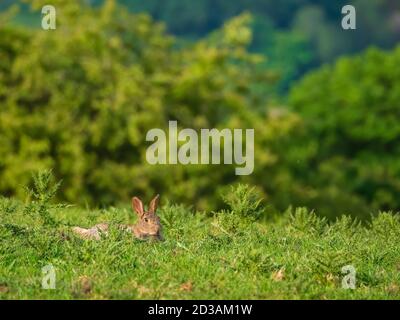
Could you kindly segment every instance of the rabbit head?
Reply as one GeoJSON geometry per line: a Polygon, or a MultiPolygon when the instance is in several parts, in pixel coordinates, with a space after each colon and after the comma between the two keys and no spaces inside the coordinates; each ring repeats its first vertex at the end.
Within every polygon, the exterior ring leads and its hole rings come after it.
{"type": "Polygon", "coordinates": [[[159,200],[159,194],[152,199],[150,203],[148,210],[145,210],[142,201],[137,197],[132,197],[132,208],[134,212],[138,215],[139,220],[137,224],[133,228],[134,235],[142,239],[149,238],[154,238],[160,240],[162,239],[161,232],[161,225],[159,217],[156,214],[156,212],[159,200]]]}

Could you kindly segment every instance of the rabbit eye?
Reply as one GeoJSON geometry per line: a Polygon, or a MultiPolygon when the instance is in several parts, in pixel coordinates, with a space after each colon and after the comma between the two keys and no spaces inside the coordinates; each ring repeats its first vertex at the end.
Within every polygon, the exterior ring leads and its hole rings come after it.
{"type": "Polygon", "coordinates": [[[144,218],[144,221],[147,222],[148,222],[148,218],[144,218]]]}

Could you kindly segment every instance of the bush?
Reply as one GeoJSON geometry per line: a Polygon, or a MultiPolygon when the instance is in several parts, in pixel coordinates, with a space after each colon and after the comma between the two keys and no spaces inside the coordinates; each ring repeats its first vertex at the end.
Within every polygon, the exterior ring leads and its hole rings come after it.
{"type": "Polygon", "coordinates": [[[262,216],[264,212],[264,209],[261,204],[262,199],[257,191],[252,187],[245,185],[240,184],[236,186],[231,186],[231,192],[225,195],[225,194],[222,195],[224,202],[230,207],[232,214],[251,219],[256,220],[262,216]]]}

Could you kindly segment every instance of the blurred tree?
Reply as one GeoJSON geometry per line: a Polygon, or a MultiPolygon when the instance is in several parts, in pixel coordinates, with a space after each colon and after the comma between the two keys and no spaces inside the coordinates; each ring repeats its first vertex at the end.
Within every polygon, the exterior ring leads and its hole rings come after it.
{"type": "MultiPolygon", "coordinates": [[[[246,51],[252,38],[250,15],[242,15],[228,22],[208,37],[189,46],[179,49],[174,48],[174,39],[165,33],[162,25],[154,23],[146,14],[129,14],[110,0],[96,8],[85,6],[85,1],[68,1],[54,0],[58,10],[56,31],[18,29],[11,27],[1,29],[0,46],[2,55],[0,75],[0,190],[3,194],[23,196],[21,185],[28,183],[33,171],[52,167],[58,179],[63,179],[62,198],[81,203],[111,203],[127,199],[135,193],[151,197],[156,191],[175,200],[196,205],[200,208],[216,208],[220,200],[218,191],[225,186],[240,180],[253,182],[265,191],[273,207],[288,204],[279,195],[291,180],[280,161],[278,151],[284,149],[287,138],[299,121],[297,117],[287,112],[275,113],[266,111],[266,98],[254,89],[254,85],[269,84],[269,76],[257,66],[263,59],[246,51]],[[240,177],[234,175],[234,165],[152,166],[145,161],[146,148],[151,144],[145,141],[146,132],[153,128],[166,128],[169,120],[177,120],[180,128],[256,128],[256,158],[257,166],[254,176],[240,177]]],[[[39,9],[46,1],[32,0],[33,7],[39,9]]]]}
{"type": "Polygon", "coordinates": [[[290,95],[290,102],[294,110],[303,116],[309,137],[300,140],[298,144],[304,150],[308,150],[308,164],[296,179],[305,181],[306,185],[312,186],[307,204],[311,206],[319,207],[323,204],[331,206],[334,213],[338,207],[347,208],[354,208],[365,214],[378,209],[387,210],[400,210],[400,144],[399,102],[400,98],[400,72],[398,66],[400,62],[400,47],[392,52],[388,52],[372,49],[359,56],[341,59],[333,66],[327,66],[309,75],[295,85],[290,95]]]}
{"type": "MultiPolygon", "coordinates": [[[[395,0],[335,0],[286,0],[282,1],[264,0],[238,0],[234,1],[226,0],[145,0],[119,0],[118,2],[128,8],[133,12],[147,12],[156,20],[165,22],[168,30],[183,39],[179,44],[198,39],[219,28],[228,20],[246,11],[256,15],[259,22],[253,25],[253,33],[265,35],[256,38],[250,49],[269,56],[269,63],[264,66],[268,68],[272,66],[279,76],[278,89],[285,89],[302,74],[324,63],[329,62],[344,54],[359,52],[372,44],[384,48],[392,48],[400,39],[400,2],[395,0]],[[357,12],[357,30],[347,31],[341,29],[341,8],[347,4],[355,5],[357,12]],[[263,29],[263,24],[270,24],[272,28],[263,29]],[[297,57],[297,53],[303,50],[307,53],[297,57]],[[276,40],[270,40],[267,35],[276,40]]],[[[16,21],[23,24],[32,24],[38,27],[33,16],[27,10],[23,10],[22,15],[16,21]]],[[[100,6],[105,0],[85,0],[88,5],[100,6]]],[[[6,0],[4,6],[11,3],[6,0]]]]}

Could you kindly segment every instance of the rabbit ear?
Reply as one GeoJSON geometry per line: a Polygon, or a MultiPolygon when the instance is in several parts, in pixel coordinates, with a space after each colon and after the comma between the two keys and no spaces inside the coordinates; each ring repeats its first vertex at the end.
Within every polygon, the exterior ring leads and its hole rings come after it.
{"type": "Polygon", "coordinates": [[[159,200],[159,194],[157,194],[151,201],[149,207],[149,213],[153,213],[153,215],[156,211],[158,206],[159,200]]]}
{"type": "Polygon", "coordinates": [[[144,210],[142,201],[138,198],[137,197],[133,197],[132,200],[132,208],[141,218],[144,214],[144,210]]]}

